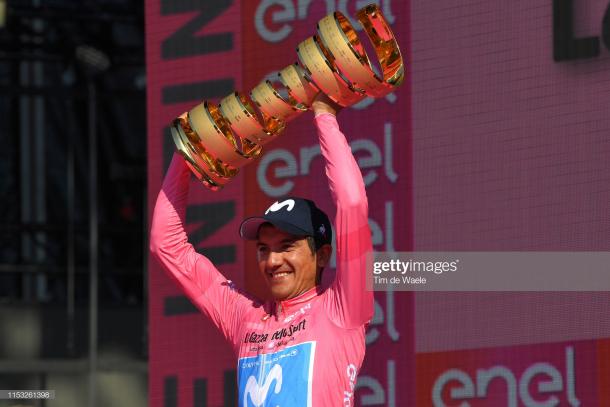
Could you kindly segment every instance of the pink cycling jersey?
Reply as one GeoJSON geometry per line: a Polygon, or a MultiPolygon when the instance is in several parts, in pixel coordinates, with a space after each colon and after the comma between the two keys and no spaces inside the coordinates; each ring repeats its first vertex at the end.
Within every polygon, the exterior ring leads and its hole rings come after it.
{"type": "Polygon", "coordinates": [[[206,257],[196,252],[188,240],[183,226],[189,186],[190,172],[183,159],[175,153],[156,202],[151,229],[151,250],[169,274],[181,287],[194,304],[209,317],[232,345],[238,359],[237,367],[239,406],[275,406],[289,407],[312,406],[352,406],[357,375],[365,355],[365,326],[373,316],[373,293],[366,290],[366,255],[372,251],[370,230],[368,224],[368,206],[363,179],[348,144],[332,114],[321,114],[315,120],[330,188],[337,210],[334,224],[336,236],[336,278],[326,291],[318,286],[290,300],[261,302],[236,288],[232,282],[227,280],[206,257]]]}

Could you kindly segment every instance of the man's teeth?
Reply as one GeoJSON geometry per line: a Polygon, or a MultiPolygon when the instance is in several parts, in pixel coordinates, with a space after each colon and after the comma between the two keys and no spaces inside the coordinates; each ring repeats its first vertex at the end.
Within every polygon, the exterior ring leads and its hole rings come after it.
{"type": "Polygon", "coordinates": [[[289,274],[288,272],[279,272],[275,273],[271,273],[271,277],[273,278],[277,278],[282,277],[289,274]]]}

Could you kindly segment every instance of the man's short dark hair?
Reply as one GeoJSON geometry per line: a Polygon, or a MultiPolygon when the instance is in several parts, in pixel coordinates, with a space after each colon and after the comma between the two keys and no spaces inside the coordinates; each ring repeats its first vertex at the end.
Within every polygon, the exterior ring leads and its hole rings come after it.
{"type": "Polygon", "coordinates": [[[306,236],[307,242],[312,254],[315,254],[317,250],[316,245],[315,239],[311,236],[306,236]]]}
{"type": "MultiPolygon", "coordinates": [[[[316,243],[314,237],[310,236],[307,236],[307,242],[310,249],[312,253],[312,255],[316,254],[317,250],[316,243]]],[[[322,274],[324,270],[324,267],[317,267],[316,278],[316,285],[320,285],[321,284],[322,274]]]]}

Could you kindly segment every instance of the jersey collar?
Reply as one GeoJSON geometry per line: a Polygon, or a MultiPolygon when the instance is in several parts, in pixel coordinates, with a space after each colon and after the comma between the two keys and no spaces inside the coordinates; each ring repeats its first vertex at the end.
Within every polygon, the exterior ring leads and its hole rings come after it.
{"type": "Polygon", "coordinates": [[[293,298],[285,300],[281,300],[275,301],[275,311],[276,317],[283,313],[289,312],[293,308],[301,305],[306,303],[322,293],[322,288],[319,286],[315,286],[310,289],[293,298]]]}

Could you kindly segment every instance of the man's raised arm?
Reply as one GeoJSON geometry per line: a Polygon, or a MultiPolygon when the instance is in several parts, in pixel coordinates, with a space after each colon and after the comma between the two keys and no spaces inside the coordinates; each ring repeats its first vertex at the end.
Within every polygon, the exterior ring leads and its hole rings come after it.
{"type": "Polygon", "coordinates": [[[362,175],[344,135],[339,128],[335,115],[336,111],[331,101],[325,100],[314,104],[315,118],[322,154],[326,162],[326,171],[332,196],[337,210],[334,224],[336,236],[336,254],[337,264],[335,280],[329,289],[328,297],[331,316],[339,325],[348,328],[357,328],[368,322],[373,317],[373,292],[366,290],[366,266],[367,254],[372,252],[371,234],[368,222],[368,203],[362,175]]]}
{"type": "Polygon", "coordinates": [[[250,300],[238,292],[206,257],[196,252],[188,240],[184,225],[190,178],[190,171],[182,157],[175,153],[158,196],[153,215],[150,237],[150,250],[166,271],[179,285],[192,302],[221,330],[225,337],[233,343],[242,311],[246,308],[250,300]]]}

